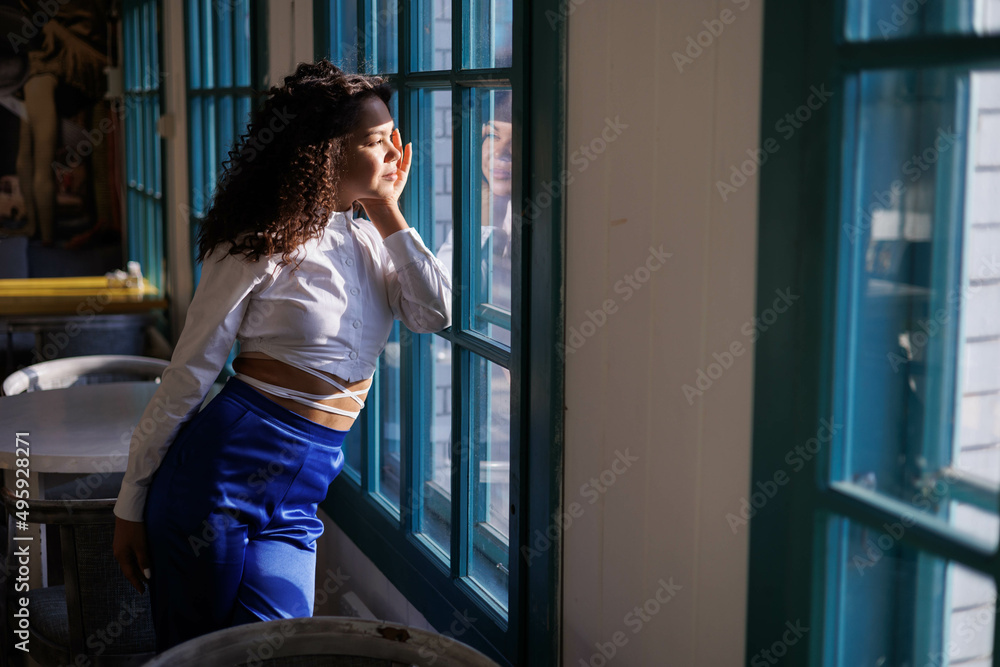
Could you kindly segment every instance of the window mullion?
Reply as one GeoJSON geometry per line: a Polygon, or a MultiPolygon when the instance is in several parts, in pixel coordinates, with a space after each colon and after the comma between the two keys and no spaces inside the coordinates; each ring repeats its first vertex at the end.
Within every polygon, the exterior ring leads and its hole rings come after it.
{"type": "Polygon", "coordinates": [[[924,36],[883,41],[851,41],[840,44],[837,51],[837,65],[844,70],[881,69],[957,66],[961,67],[996,66],[1000,60],[1000,36],[996,35],[948,35],[944,36],[924,36]]]}
{"type": "Polygon", "coordinates": [[[367,15],[366,10],[367,0],[357,0],[357,9],[356,13],[357,25],[357,70],[360,72],[368,72],[365,66],[366,62],[366,55],[368,51],[368,26],[366,20],[367,15]]]}
{"type": "MultiPolygon", "coordinates": [[[[406,534],[412,534],[418,524],[417,517],[422,505],[414,490],[422,490],[418,477],[421,467],[418,463],[418,448],[430,444],[421,436],[424,432],[422,417],[428,404],[427,398],[419,387],[420,378],[428,371],[421,351],[424,343],[423,338],[400,326],[399,344],[400,348],[400,488],[399,493],[401,530],[406,534]]],[[[410,4],[403,1],[400,5],[399,18],[400,24],[397,30],[397,54],[398,72],[397,99],[400,131],[404,145],[410,139],[413,126],[413,114],[411,102],[413,94],[404,84],[410,71],[409,33],[410,17],[410,4]]],[[[423,216],[415,216],[415,199],[411,188],[403,198],[403,211],[405,219],[415,221],[420,236],[433,239],[424,235],[423,216]]]]}
{"type": "MultiPolygon", "coordinates": [[[[468,435],[469,401],[465,391],[466,381],[467,352],[453,341],[452,348],[452,412],[451,543],[450,566],[452,579],[466,576],[468,569],[468,479],[469,439],[468,435]]],[[[457,289],[453,293],[452,327],[454,331],[461,331],[465,318],[466,290],[460,288],[467,283],[465,243],[464,206],[465,181],[463,152],[464,118],[460,118],[457,123],[452,120],[452,193],[453,251],[452,283],[457,289]]],[[[462,34],[462,0],[452,0],[452,56],[451,73],[461,70],[463,45],[462,34]]],[[[452,73],[451,82],[452,110],[465,108],[465,93],[455,82],[452,73]]]]}
{"type": "Polygon", "coordinates": [[[452,490],[451,573],[453,578],[467,577],[472,539],[470,505],[472,496],[470,487],[472,434],[470,428],[472,417],[473,402],[470,395],[471,383],[471,352],[455,346],[453,350],[453,441],[459,444],[452,457],[452,490]]]}
{"type": "Polygon", "coordinates": [[[375,480],[378,448],[375,443],[379,435],[377,424],[380,417],[380,374],[377,362],[369,394],[373,399],[369,405],[371,409],[365,410],[365,418],[361,420],[362,431],[360,440],[361,444],[361,490],[363,496],[369,497],[375,489],[375,480]]]}
{"type": "Polygon", "coordinates": [[[463,33],[464,18],[463,9],[463,4],[461,0],[451,0],[452,8],[451,17],[452,43],[452,59],[451,70],[452,74],[462,71],[462,54],[464,46],[463,33]]]}
{"type": "MultiPolygon", "coordinates": [[[[397,28],[397,56],[398,90],[402,90],[404,82],[408,79],[412,71],[411,60],[410,35],[410,15],[411,3],[403,2],[399,4],[399,24],[397,28]]],[[[403,111],[400,107],[400,122],[402,123],[403,111]]],[[[398,102],[402,104],[404,100],[400,97],[398,102]]]]}

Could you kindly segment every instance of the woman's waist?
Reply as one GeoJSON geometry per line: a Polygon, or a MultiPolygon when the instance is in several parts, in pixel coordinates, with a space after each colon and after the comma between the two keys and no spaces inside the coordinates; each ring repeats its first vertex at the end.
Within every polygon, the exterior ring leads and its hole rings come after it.
{"type": "Polygon", "coordinates": [[[353,381],[336,373],[316,368],[312,366],[288,360],[279,359],[260,351],[243,351],[234,359],[233,368],[238,372],[272,384],[299,391],[320,395],[340,394],[340,387],[354,391],[367,388],[371,385],[372,377],[353,381]],[[303,370],[304,365],[310,370],[303,370]]]}

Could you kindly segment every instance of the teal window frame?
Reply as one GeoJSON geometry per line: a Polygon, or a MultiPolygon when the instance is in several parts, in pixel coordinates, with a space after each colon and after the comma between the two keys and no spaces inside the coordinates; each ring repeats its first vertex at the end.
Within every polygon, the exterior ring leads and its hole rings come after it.
{"type": "Polygon", "coordinates": [[[125,208],[128,261],[139,261],[146,281],[164,293],[165,257],[165,210],[163,194],[164,187],[165,155],[162,138],[158,133],[158,123],[163,111],[163,102],[160,56],[162,52],[162,6],[160,0],[122,0],[122,32],[123,36],[121,65],[123,77],[122,119],[124,132],[125,174],[125,208]]]}
{"type": "MultiPolygon", "coordinates": [[[[219,176],[237,139],[246,132],[252,108],[263,103],[254,90],[265,90],[267,82],[267,3],[263,0],[184,0],[184,29],[189,183],[189,234],[193,274],[192,295],[200,278],[201,264],[197,259],[197,241],[198,227],[208,209],[219,176]],[[244,11],[249,12],[249,34],[247,40],[241,36],[233,19],[244,11]]],[[[232,361],[239,352],[239,343],[235,342],[219,377],[233,376],[232,361]]]]}
{"type": "MultiPolygon", "coordinates": [[[[404,142],[419,136],[412,100],[415,88],[452,90],[452,107],[465,109],[476,86],[509,85],[513,92],[513,158],[516,165],[513,191],[512,312],[510,352],[456,326],[437,334],[452,343],[452,433],[467,433],[472,410],[464,356],[489,359],[511,371],[510,501],[512,505],[507,542],[469,518],[469,503],[450,502],[451,530],[451,557],[445,565],[414,532],[418,506],[443,507],[449,502],[440,494],[414,492],[420,482],[417,434],[428,398],[419,395],[421,373],[431,367],[421,345],[403,346],[400,376],[400,500],[404,511],[393,508],[377,491],[382,393],[376,385],[356,427],[362,460],[357,477],[342,473],[321,506],[427,620],[447,635],[475,647],[504,665],[559,665],[561,642],[559,613],[561,541],[558,537],[539,553],[530,553],[531,536],[549,535],[562,503],[563,359],[556,353],[563,338],[563,291],[564,203],[558,198],[531,218],[523,213],[543,183],[556,183],[564,166],[566,54],[565,21],[551,27],[545,12],[558,14],[558,1],[514,3],[512,66],[489,70],[465,69],[461,59],[462,35],[469,25],[459,0],[452,0],[452,69],[412,72],[410,39],[413,3],[399,2],[397,71],[384,73],[394,86],[399,125],[404,142]],[[471,531],[479,531],[496,559],[506,554],[509,582],[506,618],[467,582],[466,574],[471,531]]],[[[371,63],[378,46],[364,25],[365,13],[378,11],[378,3],[366,0],[357,3],[358,28],[336,24],[338,0],[314,1],[315,57],[329,57],[337,64],[371,63]],[[356,38],[356,52],[339,40],[356,38]]],[[[463,193],[472,147],[456,133],[453,145],[453,192],[454,248],[473,247],[459,222],[469,217],[463,193]]],[[[470,498],[469,447],[465,441],[452,455],[451,499],[470,498]]],[[[429,204],[418,211],[416,198],[404,192],[403,213],[424,239],[431,239],[429,204]]],[[[472,303],[468,290],[455,290],[453,309],[456,324],[468,317],[472,303]]],[[[453,276],[469,276],[473,265],[468,252],[455,251],[453,276]]],[[[418,342],[421,336],[401,332],[395,340],[418,342]]]]}
{"type": "MultiPolygon", "coordinates": [[[[756,342],[753,444],[751,485],[764,484],[779,470],[787,470],[786,454],[816,435],[820,420],[836,414],[845,369],[836,367],[838,330],[846,324],[836,318],[847,280],[848,257],[839,256],[840,240],[852,200],[841,189],[845,174],[851,174],[856,139],[847,120],[848,105],[858,103],[850,81],[860,70],[946,66],[986,68],[1000,66],[1000,37],[974,35],[912,36],[889,40],[849,41],[842,36],[847,2],[801,3],[794,0],[769,0],[764,6],[764,19],[761,139],[772,135],[775,121],[802,104],[810,85],[826,84],[833,98],[779,148],[760,170],[757,300],[763,304],[780,288],[801,296],[794,309],[779,318],[756,342]]],[[[841,517],[858,527],[875,529],[907,518],[912,521],[898,542],[908,549],[961,565],[996,581],[1000,573],[1000,557],[995,547],[983,544],[900,502],[838,482],[829,482],[833,447],[827,445],[756,511],[751,519],[746,646],[746,664],[783,636],[787,623],[799,619],[810,628],[806,641],[789,648],[781,664],[824,664],[835,655],[830,640],[840,621],[827,598],[834,573],[828,570],[828,550],[834,539],[828,522],[841,517]]],[[[922,624],[941,623],[934,610],[915,602],[922,624]]],[[[927,594],[920,570],[913,584],[917,596],[927,594]]],[[[1000,653],[994,647],[992,665],[1000,667],[1000,653]]],[[[935,654],[933,640],[920,649],[935,654]]],[[[948,393],[947,383],[937,391],[948,393]]],[[[994,642],[1000,637],[994,626],[994,642]]]]}

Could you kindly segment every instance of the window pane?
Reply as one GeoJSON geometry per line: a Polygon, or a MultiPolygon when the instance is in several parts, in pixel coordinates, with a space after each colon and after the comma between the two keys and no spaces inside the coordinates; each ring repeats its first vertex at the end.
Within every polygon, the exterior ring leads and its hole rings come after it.
{"type": "MultiPolygon", "coordinates": [[[[439,336],[425,335],[417,338],[421,347],[424,373],[422,380],[426,399],[423,406],[431,413],[424,417],[425,431],[416,444],[419,449],[414,457],[420,460],[419,484],[420,508],[416,530],[428,537],[437,548],[438,555],[446,562],[450,562],[451,543],[452,357],[451,343],[439,336]]],[[[433,221],[427,243],[450,272],[452,267],[453,245],[452,128],[451,89],[438,90],[422,89],[415,92],[415,119],[417,138],[413,144],[413,162],[412,171],[416,186],[413,190],[420,219],[433,221]]]]}
{"type": "MultiPolygon", "coordinates": [[[[219,140],[218,154],[221,162],[229,161],[229,153],[234,148],[233,144],[237,137],[236,132],[239,129],[244,129],[236,127],[236,119],[234,115],[234,95],[223,95],[218,98],[218,116],[217,121],[219,125],[218,142],[219,140]]],[[[222,166],[220,163],[220,172],[222,166]]]]}
{"type": "Polygon", "coordinates": [[[201,78],[204,88],[213,88],[217,86],[216,79],[216,63],[215,58],[217,46],[215,41],[216,29],[212,3],[207,0],[197,0],[198,10],[200,14],[201,32],[204,41],[201,45],[202,49],[201,56],[199,60],[202,72],[201,78]]]}
{"type": "Polygon", "coordinates": [[[395,321],[386,346],[378,361],[377,395],[378,405],[377,434],[374,440],[376,463],[376,478],[372,488],[398,511],[400,494],[400,444],[401,430],[400,397],[401,393],[400,376],[401,349],[400,342],[400,323],[395,321]]]}
{"type": "Polygon", "coordinates": [[[348,432],[344,440],[342,447],[345,459],[345,464],[342,473],[345,474],[357,484],[361,484],[361,472],[362,459],[361,455],[362,441],[362,429],[361,420],[364,419],[364,411],[348,432]]]}
{"type": "Polygon", "coordinates": [[[414,71],[447,70],[452,69],[452,29],[451,14],[452,0],[417,0],[412,5],[413,16],[411,22],[413,29],[413,51],[412,62],[414,71]]]}
{"type": "Polygon", "coordinates": [[[510,378],[508,370],[477,355],[471,355],[473,389],[470,420],[472,430],[472,505],[470,513],[472,524],[472,552],[470,558],[469,573],[503,608],[507,607],[508,558],[507,552],[510,497],[510,378]]]}
{"type": "MultiPolygon", "coordinates": [[[[989,666],[992,661],[996,587],[992,577],[903,545],[906,526],[901,523],[884,524],[880,529],[869,528],[837,517],[829,525],[827,613],[831,616],[833,630],[826,638],[826,665],[852,667],[856,665],[989,666]]],[[[788,645],[777,650],[792,652],[796,647],[788,645]]],[[[768,648],[776,658],[775,645],[768,648]]]]}
{"type": "Polygon", "coordinates": [[[236,80],[234,85],[243,87],[250,86],[250,60],[251,56],[250,39],[250,16],[249,5],[246,0],[239,0],[232,3],[234,13],[235,35],[236,80]]]}
{"type": "Polygon", "coordinates": [[[362,36],[365,41],[365,47],[366,71],[379,74],[394,73],[398,71],[398,43],[397,28],[398,22],[399,0],[375,0],[365,3],[365,30],[362,36]]]}
{"type": "Polygon", "coordinates": [[[210,197],[216,183],[221,166],[221,162],[218,151],[218,130],[219,126],[217,111],[218,98],[213,96],[206,96],[201,98],[203,112],[202,119],[205,142],[202,153],[202,157],[204,161],[204,168],[205,182],[201,184],[210,197]]]}
{"type": "Polygon", "coordinates": [[[199,0],[188,0],[185,5],[186,9],[188,56],[189,67],[188,72],[188,85],[190,89],[195,90],[203,87],[200,64],[202,59],[206,33],[210,26],[202,25],[202,18],[199,0]]]}
{"type": "MultiPolygon", "coordinates": [[[[962,291],[966,298],[961,315],[958,391],[956,417],[955,468],[982,486],[1000,489],[1000,149],[1000,72],[973,72],[970,76],[970,150],[965,192],[966,212],[963,231],[965,239],[962,291]]],[[[952,506],[954,523],[969,531],[982,531],[996,536],[1000,532],[1000,521],[996,515],[996,502],[988,513],[968,504],[955,502],[952,506]]]]}
{"type": "Polygon", "coordinates": [[[357,9],[358,5],[357,0],[333,0],[329,2],[330,8],[329,27],[330,51],[329,58],[331,62],[346,72],[358,72],[358,52],[360,35],[357,9]]]}
{"type": "Polygon", "coordinates": [[[997,594],[995,582],[992,578],[951,562],[948,567],[946,583],[946,616],[943,628],[946,638],[942,650],[950,661],[941,660],[940,664],[962,665],[966,667],[991,667],[992,662],[997,594]]]}
{"type": "Polygon", "coordinates": [[[513,175],[512,150],[511,93],[509,89],[477,89],[473,91],[472,156],[470,167],[473,171],[469,191],[471,197],[472,223],[467,246],[474,261],[471,279],[473,300],[472,311],[469,315],[471,328],[505,345],[510,345],[511,271],[511,202],[513,175]]]}
{"type": "Polygon", "coordinates": [[[467,12],[465,17],[465,32],[466,36],[465,51],[463,55],[463,67],[476,69],[481,68],[510,67],[512,58],[513,0],[473,0],[468,3],[463,3],[463,11],[467,12]]]}
{"type": "Polygon", "coordinates": [[[846,31],[848,38],[862,40],[883,40],[927,35],[972,33],[977,34],[995,34],[1000,31],[1000,3],[995,0],[941,0],[934,2],[923,0],[853,0],[849,5],[846,18],[846,31]]]}
{"type": "Polygon", "coordinates": [[[215,26],[218,58],[216,69],[216,86],[221,87],[233,87],[234,67],[233,30],[233,7],[226,3],[212,3],[216,6],[214,16],[216,24],[215,26]]]}
{"type": "Polygon", "coordinates": [[[426,429],[418,444],[419,466],[418,488],[420,509],[416,523],[415,532],[423,534],[436,546],[436,551],[445,563],[450,562],[451,538],[452,392],[452,348],[450,342],[440,336],[422,335],[417,339],[425,352],[427,373],[423,377],[424,395],[429,398],[423,405],[431,411],[424,419],[426,429]]]}
{"type": "Polygon", "coordinates": [[[450,90],[433,90],[423,89],[416,92],[416,121],[418,138],[413,145],[413,165],[411,169],[417,187],[413,191],[418,198],[417,208],[421,219],[434,221],[428,244],[446,269],[451,273],[454,252],[453,217],[453,121],[450,90]]]}
{"type": "Polygon", "coordinates": [[[889,71],[861,74],[854,132],[858,144],[846,188],[851,197],[842,235],[843,273],[840,312],[838,415],[831,426],[835,439],[834,476],[907,502],[993,544],[998,537],[997,499],[1000,488],[1000,425],[998,403],[989,399],[1000,394],[1000,288],[999,255],[983,253],[996,239],[992,232],[1000,200],[994,178],[997,162],[991,124],[1000,96],[997,75],[970,77],[968,73],[939,70],[889,71]],[[837,421],[847,428],[838,433],[837,421]]]}

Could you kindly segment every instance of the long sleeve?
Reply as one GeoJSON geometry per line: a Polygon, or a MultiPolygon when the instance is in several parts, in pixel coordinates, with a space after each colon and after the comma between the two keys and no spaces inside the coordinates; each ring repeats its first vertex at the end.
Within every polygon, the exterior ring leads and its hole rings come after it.
{"type": "Polygon", "coordinates": [[[228,357],[249,303],[249,296],[262,280],[240,257],[226,254],[220,262],[216,252],[224,252],[229,245],[225,243],[204,259],[200,280],[187,312],[184,326],[168,366],[163,372],[160,385],[147,406],[131,437],[127,468],[114,509],[115,515],[128,521],[142,521],[144,505],[151,479],[183,424],[197,412],[228,357]]]}
{"type": "Polygon", "coordinates": [[[414,228],[407,228],[394,233],[385,238],[383,244],[383,263],[389,300],[395,318],[401,320],[408,328],[417,333],[431,333],[442,330],[451,324],[452,285],[449,271],[426,247],[414,228]]]}
{"type": "Polygon", "coordinates": [[[437,249],[436,257],[441,264],[450,280],[452,279],[452,274],[454,233],[453,229],[449,229],[445,239],[441,246],[437,249]]]}
{"type": "MultiPolygon", "coordinates": [[[[510,209],[508,205],[508,214],[502,227],[485,226],[481,228],[481,253],[485,253],[487,245],[492,237],[495,247],[499,243],[498,254],[501,262],[505,262],[509,268],[511,239],[510,232],[510,209]]],[[[444,269],[449,280],[453,280],[452,271],[454,248],[454,229],[449,229],[444,241],[437,250],[436,257],[444,269]]],[[[486,261],[480,261],[480,279],[484,284],[487,280],[486,261]]]]}

